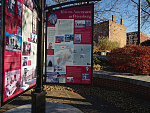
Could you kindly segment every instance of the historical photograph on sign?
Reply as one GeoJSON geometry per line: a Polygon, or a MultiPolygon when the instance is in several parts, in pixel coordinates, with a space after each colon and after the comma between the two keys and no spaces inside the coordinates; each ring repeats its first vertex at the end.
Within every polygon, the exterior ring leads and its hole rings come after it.
{"type": "Polygon", "coordinates": [[[32,31],[32,11],[24,5],[23,4],[23,9],[22,22],[22,37],[24,41],[28,41],[29,37],[30,38],[32,31]]]}
{"type": "Polygon", "coordinates": [[[67,77],[67,82],[69,82],[73,83],[74,82],[74,78],[72,77],[67,77]]]}
{"type": "Polygon", "coordinates": [[[75,34],[74,43],[81,43],[81,34],[75,34]]]}
{"type": "Polygon", "coordinates": [[[52,55],[47,55],[47,72],[54,72],[54,56],[52,55]]]}
{"type": "Polygon", "coordinates": [[[11,34],[6,32],[6,50],[11,51],[21,51],[21,37],[11,34]]]}
{"type": "Polygon", "coordinates": [[[22,80],[21,84],[21,88],[22,90],[26,90],[30,85],[36,82],[35,69],[31,67],[29,67],[21,69],[23,70],[22,80]]]}
{"type": "Polygon", "coordinates": [[[68,42],[73,41],[74,37],[73,34],[65,34],[65,42],[68,42]]]}
{"type": "Polygon", "coordinates": [[[75,28],[85,28],[85,20],[75,20],[75,28]]]}
{"type": "Polygon", "coordinates": [[[53,48],[53,44],[54,43],[50,42],[49,41],[47,49],[53,49],[54,47],[53,48]]]}
{"type": "Polygon", "coordinates": [[[16,0],[7,0],[7,11],[15,16],[16,14],[16,0]]]}
{"type": "Polygon", "coordinates": [[[31,52],[31,43],[27,42],[23,42],[23,46],[22,55],[24,55],[29,56],[31,52]]]}
{"type": "Polygon", "coordinates": [[[22,17],[22,5],[18,0],[17,3],[17,16],[22,17]]]}
{"type": "Polygon", "coordinates": [[[23,57],[22,60],[22,66],[27,66],[28,64],[28,57],[23,57]]]}
{"type": "Polygon", "coordinates": [[[32,33],[31,32],[30,41],[32,41],[30,42],[37,43],[37,35],[36,35],[32,33]]]}
{"type": "Polygon", "coordinates": [[[82,80],[90,80],[90,74],[88,74],[84,73],[83,75],[82,73],[82,80]]]}
{"type": "Polygon", "coordinates": [[[29,57],[31,61],[31,66],[34,68],[36,68],[37,62],[37,44],[35,43],[31,43],[31,52],[29,57]]]}
{"type": "Polygon", "coordinates": [[[74,65],[81,65],[82,66],[87,65],[91,65],[91,45],[75,45],[74,48],[74,56],[73,61],[74,65]]]}
{"type": "Polygon", "coordinates": [[[59,43],[64,42],[64,36],[56,36],[55,39],[55,43],[59,43]]]}
{"type": "Polygon", "coordinates": [[[5,99],[6,98],[13,95],[13,94],[17,93],[20,89],[20,70],[13,70],[15,71],[11,71],[5,72],[5,97],[6,95],[5,99]]]}
{"type": "Polygon", "coordinates": [[[64,73],[55,72],[54,72],[47,73],[48,76],[46,80],[48,81],[46,82],[57,83],[65,83],[66,81],[66,74],[64,73]]]}

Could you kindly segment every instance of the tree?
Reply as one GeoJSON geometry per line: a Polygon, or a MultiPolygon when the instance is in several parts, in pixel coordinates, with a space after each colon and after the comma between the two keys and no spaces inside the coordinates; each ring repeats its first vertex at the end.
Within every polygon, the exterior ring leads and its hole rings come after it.
{"type": "MultiPolygon", "coordinates": [[[[120,23],[120,18],[123,18],[123,19],[127,21],[125,21],[125,26],[127,26],[127,30],[128,29],[132,31],[136,31],[138,24],[138,10],[137,12],[138,6],[138,0],[103,0],[94,2],[95,3],[94,16],[94,20],[95,24],[103,21],[110,20],[112,14],[116,15],[119,19],[116,19],[116,22],[119,23],[120,23]]],[[[150,0],[142,0],[142,10],[141,15],[142,13],[141,25],[142,29],[140,30],[144,31],[148,30],[150,27],[149,28],[150,18],[150,0]]],[[[76,1],[74,0],[47,0],[47,3],[52,4],[57,4],[69,1],[76,1]]],[[[149,32],[150,34],[150,31],[149,32]]]]}
{"type": "MultiPolygon", "coordinates": [[[[116,17],[120,17],[121,18],[123,17],[126,21],[125,26],[126,24],[128,30],[129,29],[131,28],[131,30],[136,29],[137,29],[138,19],[138,0],[109,0],[111,1],[105,0],[107,1],[102,0],[101,2],[95,2],[95,23],[97,23],[108,20],[110,19],[112,14],[116,15],[116,17]]],[[[142,0],[142,5],[141,18],[142,22],[141,23],[142,31],[148,30],[150,27],[149,28],[150,20],[150,0],[142,0]]],[[[121,19],[117,19],[119,20],[116,20],[119,24],[120,20],[121,19]]]]}
{"type": "Polygon", "coordinates": [[[111,41],[108,39],[102,39],[98,42],[99,43],[95,45],[94,48],[93,52],[98,53],[96,52],[101,52],[110,51],[114,49],[119,48],[120,44],[119,43],[115,41],[111,41]]]}

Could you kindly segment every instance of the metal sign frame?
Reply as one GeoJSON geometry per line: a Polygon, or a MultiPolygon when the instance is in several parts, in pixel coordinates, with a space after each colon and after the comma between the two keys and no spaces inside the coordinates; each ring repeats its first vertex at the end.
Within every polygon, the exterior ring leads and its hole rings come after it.
{"type": "Polygon", "coordinates": [[[1,31],[0,36],[1,34],[0,39],[0,54],[1,52],[0,57],[0,108],[2,105],[3,91],[3,72],[4,66],[3,68],[4,64],[3,66],[4,62],[4,59],[3,61],[4,57],[4,48],[3,50],[4,46],[3,40],[4,32],[5,26],[4,28],[5,24],[4,26],[5,22],[4,24],[5,16],[4,17],[5,13],[5,1],[3,0],[1,2],[1,8],[0,6],[1,10],[1,16],[0,14],[1,18],[0,22],[1,20],[1,26],[0,24],[1,28],[1,31]]]}

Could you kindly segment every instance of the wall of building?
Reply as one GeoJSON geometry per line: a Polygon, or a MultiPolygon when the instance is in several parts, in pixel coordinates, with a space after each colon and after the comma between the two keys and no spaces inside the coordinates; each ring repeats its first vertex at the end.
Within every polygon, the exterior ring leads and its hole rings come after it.
{"type": "Polygon", "coordinates": [[[116,23],[113,21],[109,21],[109,40],[118,42],[119,44],[120,42],[120,47],[124,47],[126,44],[126,27],[123,25],[116,23]]]}
{"type": "Polygon", "coordinates": [[[106,38],[104,39],[108,38],[109,34],[109,22],[108,21],[104,21],[106,22],[99,23],[95,25],[94,26],[94,40],[96,43],[101,39],[102,39],[106,38]]]}
{"type": "MultiPolygon", "coordinates": [[[[137,44],[138,36],[138,32],[131,32],[127,33],[127,46],[129,44],[133,44],[137,45],[138,43],[137,44]]],[[[147,40],[150,40],[150,37],[149,37],[141,32],[140,35],[140,43],[141,43],[147,40]]]]}
{"type": "Polygon", "coordinates": [[[140,43],[141,43],[147,40],[150,40],[150,37],[149,37],[146,35],[142,33],[140,33],[140,43]]]}

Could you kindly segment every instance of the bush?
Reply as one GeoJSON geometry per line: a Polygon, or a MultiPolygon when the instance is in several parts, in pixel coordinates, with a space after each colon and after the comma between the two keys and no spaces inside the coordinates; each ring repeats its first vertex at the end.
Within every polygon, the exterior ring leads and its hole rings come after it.
{"type": "Polygon", "coordinates": [[[150,73],[150,47],[131,45],[127,46],[126,47],[113,50],[109,53],[108,54],[108,58],[111,64],[114,66],[115,70],[122,72],[127,72],[132,73],[145,75],[149,75],[150,73]]]}
{"type": "Polygon", "coordinates": [[[100,52],[105,51],[110,51],[114,49],[119,48],[120,44],[119,43],[115,41],[111,41],[108,39],[101,39],[98,43],[98,47],[99,51],[102,51],[100,52]]]}
{"type": "Polygon", "coordinates": [[[102,62],[99,60],[100,59],[94,56],[93,59],[93,64],[100,64],[102,62]]]}
{"type": "Polygon", "coordinates": [[[93,66],[93,70],[97,71],[101,70],[102,67],[98,64],[94,65],[93,66]]]}

